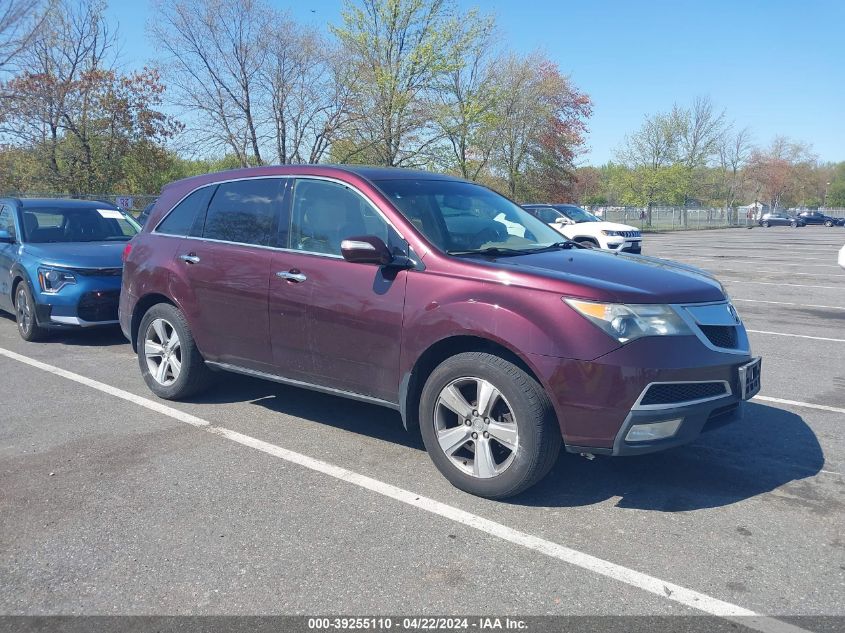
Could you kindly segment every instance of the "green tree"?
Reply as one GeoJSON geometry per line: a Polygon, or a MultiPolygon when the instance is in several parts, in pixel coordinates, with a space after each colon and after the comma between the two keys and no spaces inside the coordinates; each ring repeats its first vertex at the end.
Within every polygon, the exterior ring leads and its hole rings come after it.
{"type": "Polygon", "coordinates": [[[358,152],[371,154],[377,163],[389,166],[416,165],[425,160],[422,155],[430,150],[440,137],[432,132],[432,105],[436,84],[449,72],[455,70],[456,49],[462,49],[469,32],[461,26],[463,20],[450,0],[345,0],[341,25],[332,27],[342,46],[348,63],[354,67],[360,80],[353,98],[357,114],[351,144],[358,152]]]}

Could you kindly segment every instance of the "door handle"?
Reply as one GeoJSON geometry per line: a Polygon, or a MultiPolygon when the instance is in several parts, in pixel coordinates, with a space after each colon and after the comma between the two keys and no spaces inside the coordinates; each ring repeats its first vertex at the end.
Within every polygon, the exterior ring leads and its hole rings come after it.
{"type": "Polygon", "coordinates": [[[200,262],[200,258],[194,254],[184,254],[177,257],[182,261],[189,264],[196,264],[200,262]]]}
{"type": "Polygon", "coordinates": [[[300,283],[307,280],[306,276],[296,269],[292,269],[289,271],[280,271],[276,273],[276,276],[283,279],[296,283],[300,283]]]}

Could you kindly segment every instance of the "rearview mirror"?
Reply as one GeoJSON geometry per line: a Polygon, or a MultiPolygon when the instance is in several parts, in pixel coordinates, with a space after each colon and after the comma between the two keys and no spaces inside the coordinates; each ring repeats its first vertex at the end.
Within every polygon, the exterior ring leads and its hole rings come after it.
{"type": "Polygon", "coordinates": [[[348,262],[383,265],[387,265],[392,262],[393,257],[384,241],[378,237],[374,236],[360,236],[358,237],[352,237],[342,240],[341,245],[342,255],[348,262]]]}
{"type": "Polygon", "coordinates": [[[4,230],[0,230],[0,243],[6,243],[10,244],[14,242],[14,240],[8,231],[4,230]]]}

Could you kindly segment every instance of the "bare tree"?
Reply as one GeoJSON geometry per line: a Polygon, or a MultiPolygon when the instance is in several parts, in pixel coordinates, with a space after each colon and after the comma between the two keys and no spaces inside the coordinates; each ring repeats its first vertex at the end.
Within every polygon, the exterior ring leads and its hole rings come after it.
{"type": "Polygon", "coordinates": [[[339,51],[314,30],[301,27],[278,14],[269,44],[268,60],[262,72],[263,88],[268,93],[277,160],[281,163],[319,162],[336,137],[343,131],[350,120],[352,99],[357,83],[355,74],[339,51]]]}
{"type": "Polygon", "coordinates": [[[17,57],[35,40],[43,23],[48,5],[44,0],[0,0],[0,74],[8,70],[14,64],[17,57]]]}
{"type": "Polygon", "coordinates": [[[156,43],[168,57],[162,67],[168,69],[167,77],[175,89],[177,103],[197,115],[188,122],[195,133],[202,132],[213,147],[225,148],[233,152],[244,166],[263,163],[259,99],[262,69],[268,58],[268,41],[272,34],[274,13],[259,0],[156,0],[156,19],[150,22],[150,32],[156,43]]]}
{"type": "Polygon", "coordinates": [[[729,129],[723,134],[717,147],[722,194],[726,211],[729,215],[728,220],[734,223],[737,218],[733,216],[735,203],[744,188],[747,177],[746,166],[752,152],[751,135],[749,128],[743,128],[735,132],[729,129]]]}
{"type": "Polygon", "coordinates": [[[87,124],[91,110],[90,91],[86,89],[102,73],[111,70],[114,60],[115,34],[104,19],[104,4],[96,0],[84,0],[77,2],[67,0],[52,6],[41,24],[40,33],[20,55],[20,63],[26,70],[6,86],[10,94],[7,118],[11,123],[3,127],[2,132],[29,145],[43,148],[52,182],[60,181],[59,145],[64,133],[68,132],[77,139],[82,148],[82,169],[91,174],[93,155],[87,124]]]}
{"type": "Polygon", "coordinates": [[[718,151],[719,144],[726,128],[725,111],[717,112],[714,107],[709,97],[697,97],[690,108],[686,109],[675,107],[672,115],[680,122],[678,142],[679,158],[689,170],[706,166],[718,151]]]}

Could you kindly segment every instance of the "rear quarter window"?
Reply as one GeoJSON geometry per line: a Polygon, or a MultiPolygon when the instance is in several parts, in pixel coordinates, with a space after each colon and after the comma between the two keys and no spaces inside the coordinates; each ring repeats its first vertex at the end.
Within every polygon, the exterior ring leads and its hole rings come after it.
{"type": "Polygon", "coordinates": [[[195,190],[175,206],[159,225],[155,229],[156,233],[180,236],[186,236],[190,235],[197,236],[201,234],[203,221],[206,207],[215,187],[209,186],[195,190]]]}

